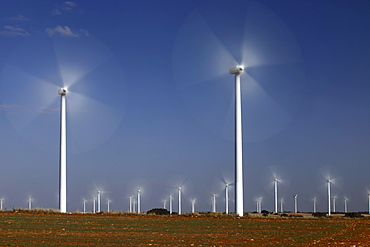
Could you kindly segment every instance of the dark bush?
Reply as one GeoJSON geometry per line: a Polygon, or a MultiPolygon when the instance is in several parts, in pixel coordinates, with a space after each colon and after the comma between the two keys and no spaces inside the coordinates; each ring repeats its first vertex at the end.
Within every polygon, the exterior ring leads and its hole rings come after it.
{"type": "Polygon", "coordinates": [[[345,217],[356,218],[363,217],[361,213],[357,212],[352,212],[350,213],[345,213],[345,217]]]}
{"type": "Polygon", "coordinates": [[[270,213],[266,210],[262,210],[261,213],[264,214],[268,214],[270,213]]]}
{"type": "Polygon", "coordinates": [[[283,217],[287,217],[289,216],[285,213],[284,213],[279,216],[283,217]]]}
{"type": "Polygon", "coordinates": [[[148,214],[163,215],[168,215],[171,213],[167,210],[162,208],[155,208],[150,210],[146,213],[148,214]]]}
{"type": "Polygon", "coordinates": [[[311,216],[318,217],[326,217],[326,213],[320,212],[316,212],[311,214],[313,215],[311,216]]]}

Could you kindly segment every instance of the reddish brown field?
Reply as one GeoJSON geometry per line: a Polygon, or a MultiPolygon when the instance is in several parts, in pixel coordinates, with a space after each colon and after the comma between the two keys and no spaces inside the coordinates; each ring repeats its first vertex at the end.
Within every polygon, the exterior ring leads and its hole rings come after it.
{"type": "Polygon", "coordinates": [[[245,217],[241,218],[225,217],[151,216],[62,214],[40,214],[5,212],[0,212],[0,246],[315,246],[370,246],[370,217],[358,218],[303,218],[281,217],[276,218],[266,217],[245,217]]]}

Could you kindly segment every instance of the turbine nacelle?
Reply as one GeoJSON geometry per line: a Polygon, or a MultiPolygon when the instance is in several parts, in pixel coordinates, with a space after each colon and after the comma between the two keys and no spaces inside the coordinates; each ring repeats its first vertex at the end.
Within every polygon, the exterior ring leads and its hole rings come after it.
{"type": "Polygon", "coordinates": [[[234,67],[230,69],[229,68],[229,73],[231,74],[235,74],[237,75],[243,72],[244,71],[244,67],[242,66],[236,66],[234,67]]]}
{"type": "Polygon", "coordinates": [[[67,89],[65,88],[60,88],[58,91],[58,95],[62,95],[62,96],[67,94],[67,89]]]}

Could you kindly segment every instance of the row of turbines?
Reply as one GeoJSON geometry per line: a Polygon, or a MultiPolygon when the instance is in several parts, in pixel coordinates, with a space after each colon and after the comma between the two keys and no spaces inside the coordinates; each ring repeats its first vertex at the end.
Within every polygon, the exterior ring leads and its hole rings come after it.
{"type": "MultiPolygon", "coordinates": [[[[235,172],[234,176],[235,196],[235,213],[239,216],[243,216],[244,201],[243,194],[243,159],[242,148],[243,144],[242,133],[242,102],[240,77],[244,70],[245,70],[243,66],[238,65],[230,69],[229,73],[235,76],[234,84],[235,82],[235,133],[234,137],[235,145],[234,155],[235,161],[235,172]]],[[[59,187],[59,208],[60,212],[65,213],[67,212],[67,190],[66,165],[67,156],[66,117],[66,96],[68,92],[67,88],[61,88],[57,91],[61,98],[60,103],[60,155],[59,164],[60,168],[59,187]]],[[[331,198],[331,188],[332,180],[328,178],[327,182],[328,206],[328,215],[330,215],[332,211],[331,206],[331,200],[333,200],[333,212],[335,212],[335,203],[336,197],[331,198]]],[[[137,192],[137,201],[135,201],[133,197],[130,197],[129,211],[134,212],[134,202],[137,206],[137,212],[141,212],[141,200],[140,189],[137,192]]],[[[278,184],[279,180],[275,177],[274,182],[274,212],[278,213],[278,184]]],[[[101,194],[99,191],[96,198],[94,198],[93,209],[94,213],[96,210],[95,206],[97,201],[97,211],[101,212],[101,194]]],[[[178,213],[182,214],[181,202],[182,198],[181,193],[181,186],[178,189],[178,213]]],[[[225,212],[229,214],[228,197],[228,184],[226,184],[225,201],[225,212]]],[[[262,210],[262,197],[256,200],[258,213],[262,210]]],[[[298,194],[293,195],[294,203],[294,212],[298,211],[297,201],[298,197],[298,194]]],[[[212,211],[216,212],[216,194],[213,195],[212,211]]],[[[170,195],[169,202],[169,209],[172,214],[172,203],[173,197],[170,195]]],[[[191,206],[193,213],[195,210],[195,200],[191,200],[191,206]]],[[[284,200],[280,199],[281,211],[283,211],[283,206],[284,200]]],[[[345,199],[345,208],[347,211],[347,205],[348,199],[345,199]]],[[[316,200],[314,200],[314,213],[316,210],[316,200]]],[[[84,211],[86,211],[86,202],[84,199],[84,211]]],[[[370,192],[369,194],[369,213],[370,211],[370,192]]],[[[108,201],[108,212],[110,201],[108,201]]]]}

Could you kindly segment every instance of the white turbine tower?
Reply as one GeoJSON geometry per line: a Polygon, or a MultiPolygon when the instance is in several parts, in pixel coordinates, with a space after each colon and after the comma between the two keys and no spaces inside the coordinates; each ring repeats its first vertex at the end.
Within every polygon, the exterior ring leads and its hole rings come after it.
{"type": "Polygon", "coordinates": [[[172,209],[173,199],[172,195],[171,194],[169,197],[169,210],[171,216],[173,211],[172,209]]]}
{"type": "Polygon", "coordinates": [[[132,200],[132,196],[130,196],[129,199],[129,211],[131,214],[132,210],[132,202],[133,204],[132,200]]]}
{"type": "Polygon", "coordinates": [[[313,199],[313,213],[316,213],[317,209],[317,199],[315,196],[313,199]]]}
{"type": "Polygon", "coordinates": [[[293,194],[294,201],[294,213],[297,213],[298,211],[297,200],[298,194],[294,194],[296,195],[293,194]]]}
{"type": "Polygon", "coordinates": [[[98,190],[97,195],[97,212],[101,212],[101,192],[102,191],[98,190]]]}
{"type": "Polygon", "coordinates": [[[333,196],[333,211],[335,214],[336,210],[336,200],[337,196],[333,196]]]}
{"type": "Polygon", "coordinates": [[[229,195],[228,186],[229,186],[226,182],[225,187],[225,213],[228,214],[229,212],[229,195]]]}
{"type": "Polygon", "coordinates": [[[346,197],[344,197],[344,212],[347,213],[348,211],[348,198],[346,197]]]}
{"type": "Polygon", "coordinates": [[[216,194],[213,194],[212,201],[212,212],[215,213],[216,211],[216,194]]]}
{"type": "Polygon", "coordinates": [[[83,213],[86,213],[86,204],[87,200],[83,199],[83,213]]]}
{"type": "Polygon", "coordinates": [[[140,189],[138,190],[137,191],[137,213],[140,214],[141,210],[141,193],[140,195],[141,191],[140,189]]]}
{"type": "Polygon", "coordinates": [[[28,199],[28,209],[31,210],[32,208],[32,199],[30,196],[28,199]]]}
{"type": "Polygon", "coordinates": [[[370,192],[368,192],[368,214],[370,214],[370,192]]]}
{"type": "Polygon", "coordinates": [[[178,190],[178,214],[181,215],[181,187],[179,187],[178,190]]]}
{"type": "Polygon", "coordinates": [[[166,209],[166,205],[167,201],[166,199],[164,200],[163,201],[163,209],[166,209]]]}
{"type": "Polygon", "coordinates": [[[242,154],[243,150],[242,145],[243,140],[242,139],[242,108],[241,110],[242,103],[241,94],[240,75],[244,70],[244,66],[237,66],[230,69],[229,73],[235,75],[235,213],[240,216],[243,216],[244,211],[243,208],[243,203],[244,199],[243,194],[243,159],[242,154]]]}
{"type": "Polygon", "coordinates": [[[281,198],[280,201],[280,212],[284,212],[283,207],[284,202],[284,198],[281,198]]]}
{"type": "Polygon", "coordinates": [[[93,197],[93,213],[96,213],[96,199],[97,198],[93,197]]]}
{"type": "Polygon", "coordinates": [[[111,200],[107,199],[107,211],[109,214],[110,210],[110,204],[111,200]]]}
{"type": "Polygon", "coordinates": [[[59,169],[59,209],[61,213],[66,213],[67,206],[67,202],[66,169],[66,163],[67,155],[66,150],[67,146],[66,139],[66,99],[67,89],[65,88],[61,88],[58,90],[58,94],[61,95],[60,108],[60,146],[59,169]]]}
{"type": "Polygon", "coordinates": [[[328,203],[328,215],[331,215],[331,182],[332,182],[329,178],[327,181],[327,187],[328,203]]]}
{"type": "Polygon", "coordinates": [[[0,209],[2,212],[3,208],[3,204],[4,198],[1,198],[0,201],[0,209]]]}
{"type": "Polygon", "coordinates": [[[275,204],[274,213],[277,213],[278,211],[278,180],[276,177],[274,180],[274,200],[275,204]]]}
{"type": "Polygon", "coordinates": [[[195,204],[196,200],[194,199],[191,200],[191,205],[192,213],[196,212],[195,211],[195,204]]]}

